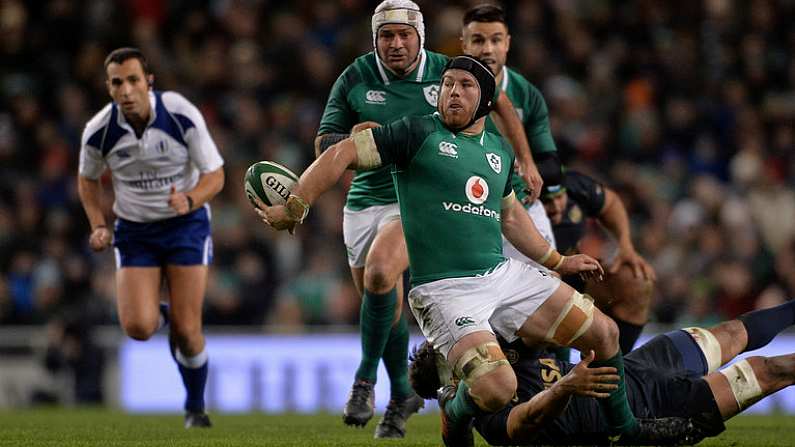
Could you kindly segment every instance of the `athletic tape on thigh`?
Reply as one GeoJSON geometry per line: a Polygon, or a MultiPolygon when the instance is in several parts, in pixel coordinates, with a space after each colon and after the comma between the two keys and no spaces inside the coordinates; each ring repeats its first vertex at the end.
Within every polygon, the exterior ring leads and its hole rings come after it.
{"type": "Polygon", "coordinates": [[[747,360],[742,360],[720,371],[728,380],[732,392],[738,405],[740,410],[742,410],[752,405],[763,397],[763,393],[753,370],[751,366],[747,360]]]}
{"type": "Polygon", "coordinates": [[[546,341],[552,342],[564,346],[568,346],[585,333],[590,327],[593,321],[594,303],[593,299],[588,295],[584,295],[575,291],[570,298],[553,324],[552,324],[545,337],[546,341]]]}
{"type": "Polygon", "coordinates": [[[498,343],[494,342],[488,342],[479,346],[471,348],[463,353],[456,363],[454,370],[457,377],[462,380],[471,387],[475,380],[503,365],[511,367],[501,350],[498,343]]]}
{"type": "Polygon", "coordinates": [[[722,350],[719,342],[715,336],[709,331],[705,329],[697,327],[691,327],[682,329],[692,337],[703,353],[707,362],[708,369],[708,373],[716,371],[720,368],[721,364],[722,350]]]}

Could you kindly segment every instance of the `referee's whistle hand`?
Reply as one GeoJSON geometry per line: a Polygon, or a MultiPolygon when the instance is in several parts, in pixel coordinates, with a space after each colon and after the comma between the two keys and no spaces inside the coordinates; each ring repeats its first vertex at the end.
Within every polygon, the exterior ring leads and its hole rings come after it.
{"type": "Polygon", "coordinates": [[[168,203],[170,207],[176,211],[180,215],[187,214],[190,210],[190,204],[186,195],[186,194],[176,191],[175,186],[172,184],[171,186],[168,203]]]}
{"type": "Polygon", "coordinates": [[[96,252],[102,251],[110,245],[112,239],[110,231],[105,226],[99,227],[93,230],[89,238],[89,245],[92,250],[96,252]]]}

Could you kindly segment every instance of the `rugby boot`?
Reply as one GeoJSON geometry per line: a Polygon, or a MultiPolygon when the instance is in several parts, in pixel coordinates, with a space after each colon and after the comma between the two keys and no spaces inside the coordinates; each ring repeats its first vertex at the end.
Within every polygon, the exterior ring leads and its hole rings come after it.
{"type": "Polygon", "coordinates": [[[212,426],[209,417],[206,413],[202,412],[188,412],[185,416],[185,421],[184,425],[186,429],[193,428],[208,428],[212,426]]]}
{"type": "Polygon", "coordinates": [[[663,417],[665,418],[647,419],[638,419],[639,429],[638,433],[622,443],[650,445],[692,445],[700,441],[703,437],[696,439],[696,430],[692,421],[690,418],[676,417],[663,417]]]}
{"type": "Polygon", "coordinates": [[[474,447],[473,422],[473,418],[469,418],[465,421],[456,421],[450,418],[447,414],[445,408],[448,402],[455,398],[456,394],[456,387],[451,385],[446,385],[438,390],[438,402],[440,409],[442,437],[443,442],[446,447],[474,447]]]}
{"type": "Polygon", "coordinates": [[[374,384],[364,380],[357,380],[353,385],[347,401],[343,410],[343,420],[346,425],[352,425],[362,427],[374,416],[374,384]]]}
{"type": "Polygon", "coordinates": [[[374,438],[403,438],[405,435],[405,427],[407,419],[413,414],[417,412],[424,407],[424,399],[413,392],[411,395],[401,400],[392,399],[389,403],[384,414],[375,431],[374,438]]]}

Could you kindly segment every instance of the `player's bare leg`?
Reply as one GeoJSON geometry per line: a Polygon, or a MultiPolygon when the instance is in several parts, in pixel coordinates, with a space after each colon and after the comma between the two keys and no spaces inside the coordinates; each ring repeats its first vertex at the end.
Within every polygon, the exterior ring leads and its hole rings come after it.
{"type": "Polygon", "coordinates": [[[187,392],[185,407],[186,412],[185,427],[210,427],[210,422],[204,407],[204,390],[207,378],[208,358],[205,348],[205,341],[202,332],[202,308],[207,279],[208,267],[204,265],[193,265],[189,266],[167,265],[166,270],[170,300],[170,337],[176,345],[175,357],[187,392]]]}
{"type": "Polygon", "coordinates": [[[705,378],[713,393],[722,417],[726,420],[734,416],[764,397],[791,385],[795,384],[795,353],[781,356],[769,357],[750,357],[718,372],[713,372],[705,378]]]}
{"type": "Polygon", "coordinates": [[[599,401],[604,409],[613,433],[617,436],[627,435],[636,435],[639,429],[638,422],[632,413],[627,400],[623,361],[618,342],[618,330],[615,323],[596,308],[591,300],[577,292],[565,283],[561,283],[560,287],[531,315],[519,330],[518,335],[534,340],[549,342],[565,346],[571,346],[581,351],[594,350],[597,359],[591,363],[590,367],[614,367],[621,378],[618,389],[612,392],[610,397],[599,401]]]}
{"type": "Polygon", "coordinates": [[[143,341],[148,340],[158,328],[160,319],[159,304],[161,277],[161,269],[157,267],[121,267],[116,273],[117,305],[120,323],[125,333],[130,337],[136,340],[143,341]]]}
{"type": "Polygon", "coordinates": [[[619,344],[624,355],[630,352],[648,321],[652,294],[654,285],[652,281],[636,277],[630,267],[625,265],[613,274],[607,273],[603,281],[587,281],[586,286],[586,293],[593,297],[598,307],[615,321],[619,329],[619,344]]]}
{"type": "Polygon", "coordinates": [[[495,412],[508,404],[516,392],[517,382],[515,375],[492,333],[485,331],[477,331],[462,337],[451,349],[447,357],[448,364],[452,365],[460,380],[457,387],[450,385],[443,387],[439,393],[439,404],[441,408],[442,428],[442,437],[446,446],[474,446],[472,430],[473,417],[480,412],[495,412]]]}

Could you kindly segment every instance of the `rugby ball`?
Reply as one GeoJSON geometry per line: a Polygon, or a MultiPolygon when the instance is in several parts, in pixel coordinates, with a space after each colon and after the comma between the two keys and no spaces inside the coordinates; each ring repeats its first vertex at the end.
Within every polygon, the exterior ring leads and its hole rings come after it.
{"type": "Polygon", "coordinates": [[[291,190],[298,180],[298,176],[288,169],[280,164],[268,161],[262,161],[252,164],[247,170],[244,179],[244,185],[246,196],[255,208],[258,207],[254,198],[259,198],[266,206],[283,205],[289,197],[291,190]]]}

